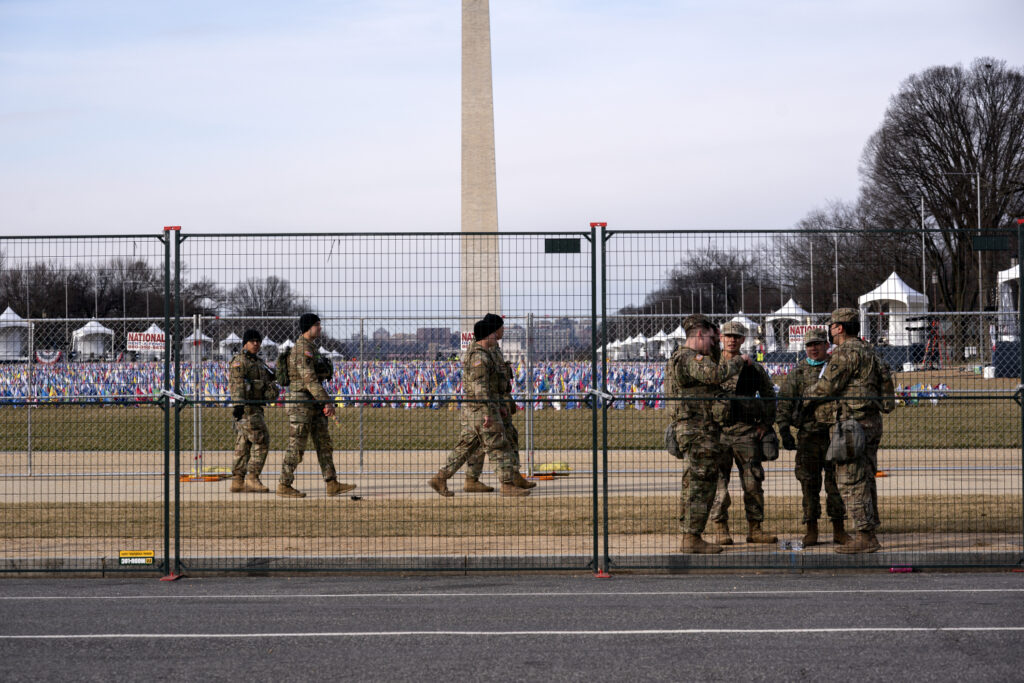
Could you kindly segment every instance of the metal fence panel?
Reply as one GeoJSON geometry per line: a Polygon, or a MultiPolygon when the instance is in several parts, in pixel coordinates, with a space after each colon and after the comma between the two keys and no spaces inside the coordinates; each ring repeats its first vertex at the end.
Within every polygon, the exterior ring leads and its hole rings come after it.
{"type": "MultiPolygon", "coordinates": [[[[513,366],[521,472],[541,479],[529,498],[504,498],[495,493],[465,493],[461,472],[448,482],[455,497],[441,498],[426,484],[459,440],[461,379],[461,291],[463,247],[493,238],[435,235],[187,236],[182,245],[183,288],[215,290],[225,295],[214,312],[200,302],[184,311],[183,390],[192,400],[182,432],[181,471],[194,476],[181,483],[180,546],[182,566],[189,571],[233,569],[270,570],[581,568],[593,560],[593,444],[587,399],[591,386],[591,253],[587,235],[503,235],[496,240],[500,262],[500,298],[489,302],[504,314],[503,354],[513,366]],[[333,360],[333,375],[325,383],[338,412],[328,422],[338,480],[358,487],[337,497],[328,497],[314,445],[309,443],[293,484],[308,497],[295,500],[274,495],[290,437],[289,411],[300,407],[285,392],[264,411],[272,442],[262,478],[270,493],[229,493],[229,482],[203,480],[231,470],[236,437],[227,388],[228,364],[246,328],[260,331],[264,361],[275,366],[280,349],[297,341],[299,312],[316,311],[323,323],[320,352],[333,360]],[[547,253],[550,239],[572,242],[578,251],[547,253]],[[546,475],[553,463],[565,463],[570,474],[546,475]]],[[[480,481],[498,488],[489,462],[480,481]]],[[[498,290],[491,278],[475,285],[485,291],[498,290]]],[[[489,311],[472,311],[473,321],[489,311]]]]}
{"type": "MultiPolygon", "coordinates": [[[[908,292],[889,277],[878,292],[850,291],[839,277],[819,278],[817,297],[805,282],[787,282],[777,276],[786,259],[779,241],[793,235],[757,233],[620,232],[607,235],[603,257],[607,291],[607,388],[617,398],[608,408],[608,523],[605,549],[614,568],[676,567],[839,568],[871,566],[991,566],[1019,564],[1022,550],[1020,360],[1018,319],[1011,306],[1001,312],[936,313],[919,294],[907,305],[908,292]],[[810,327],[824,327],[837,297],[840,305],[860,308],[861,332],[893,370],[898,399],[895,411],[885,416],[876,477],[882,551],[873,554],[837,555],[820,482],[820,546],[802,548],[806,525],[795,452],[782,449],[780,459],[738,470],[743,459],[740,447],[722,453],[716,507],[711,509],[704,539],[715,539],[716,521],[727,525],[734,544],[718,555],[679,554],[680,478],[688,462],[674,459],[666,453],[662,434],[669,423],[663,383],[667,357],[686,340],[680,323],[687,314],[702,313],[720,324],[737,320],[748,330],[742,350],[762,362],[778,389],[794,366],[805,357],[803,336],[810,327]],[[761,544],[745,542],[749,521],[760,521],[763,492],[763,528],[778,541],[761,544]],[[810,301],[794,300],[793,291],[802,292],[810,301]],[[832,299],[822,306],[822,286],[832,299]],[[727,491],[732,506],[720,505],[727,491]]],[[[845,525],[852,534],[854,521],[847,511],[845,525]]],[[[799,467],[807,480],[815,467],[799,467]]],[[[814,496],[812,484],[805,494],[809,505],[814,496]]]]}
{"type": "Polygon", "coordinates": [[[162,333],[163,296],[166,244],[151,236],[130,237],[18,239],[0,237],[0,401],[0,506],[2,510],[0,566],[1,571],[69,571],[114,572],[165,567],[169,549],[165,491],[166,475],[161,391],[166,379],[162,333]],[[148,338],[148,351],[126,350],[148,338]]]}

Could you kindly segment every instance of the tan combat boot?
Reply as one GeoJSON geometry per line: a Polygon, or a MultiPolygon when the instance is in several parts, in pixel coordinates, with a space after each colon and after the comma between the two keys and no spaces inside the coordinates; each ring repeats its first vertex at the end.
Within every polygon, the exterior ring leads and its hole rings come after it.
{"type": "Polygon", "coordinates": [[[690,554],[713,554],[722,552],[722,546],[705,542],[698,534],[683,534],[680,552],[690,554]]]}
{"type": "Polygon", "coordinates": [[[833,530],[834,528],[833,539],[834,543],[841,545],[849,544],[852,540],[851,536],[845,531],[844,520],[840,519],[838,520],[833,520],[833,530]]]}
{"type": "Polygon", "coordinates": [[[288,484],[279,483],[275,494],[282,497],[303,498],[307,495],[305,493],[297,490],[288,484]]]}
{"type": "Polygon", "coordinates": [[[817,520],[812,520],[807,522],[807,531],[802,540],[803,547],[810,547],[818,544],[818,536],[819,532],[817,520]]]}
{"type": "Polygon", "coordinates": [[[881,546],[873,531],[858,531],[856,537],[850,542],[836,547],[834,552],[844,554],[871,553],[879,550],[881,546]]]}
{"type": "Polygon", "coordinates": [[[261,493],[265,493],[270,490],[260,481],[258,474],[250,473],[246,475],[244,482],[244,489],[246,492],[261,493]]]}
{"type": "Polygon", "coordinates": [[[244,492],[245,488],[243,475],[233,475],[231,478],[231,482],[229,491],[232,493],[244,492]]]}
{"type": "Polygon", "coordinates": [[[326,482],[326,495],[331,496],[336,496],[352,490],[356,488],[356,484],[341,483],[336,480],[338,479],[331,479],[326,482]]]}
{"type": "Polygon", "coordinates": [[[503,483],[501,484],[500,495],[504,497],[521,497],[530,495],[531,491],[528,489],[517,488],[513,483],[503,483]]]}
{"type": "Polygon", "coordinates": [[[769,544],[777,542],[777,537],[773,535],[770,535],[762,531],[760,522],[749,522],[748,533],[745,540],[749,543],[760,544],[769,544]]]}
{"type": "Polygon", "coordinates": [[[493,492],[495,488],[485,485],[476,478],[467,476],[464,483],[464,491],[471,493],[486,493],[493,492]]]}
{"type": "Polygon", "coordinates": [[[516,487],[524,489],[531,489],[537,486],[536,482],[529,481],[522,476],[520,472],[517,471],[513,473],[513,483],[516,487]]]}
{"type": "Polygon", "coordinates": [[[440,470],[432,478],[427,481],[428,485],[440,495],[444,497],[450,497],[454,496],[454,493],[448,489],[446,483],[447,479],[444,470],[440,470]]]}
{"type": "Polygon", "coordinates": [[[711,543],[723,546],[733,544],[733,540],[731,537],[727,521],[720,522],[713,522],[713,531],[710,535],[711,543]]]}

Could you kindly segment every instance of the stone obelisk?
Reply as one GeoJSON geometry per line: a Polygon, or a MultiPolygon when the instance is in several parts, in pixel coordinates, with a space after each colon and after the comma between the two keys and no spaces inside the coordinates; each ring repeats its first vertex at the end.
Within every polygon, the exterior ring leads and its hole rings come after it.
{"type": "Polygon", "coordinates": [[[488,0],[462,0],[462,107],[461,214],[461,325],[463,346],[467,345],[467,332],[471,340],[473,322],[489,312],[500,313],[500,287],[493,97],[488,0]]]}

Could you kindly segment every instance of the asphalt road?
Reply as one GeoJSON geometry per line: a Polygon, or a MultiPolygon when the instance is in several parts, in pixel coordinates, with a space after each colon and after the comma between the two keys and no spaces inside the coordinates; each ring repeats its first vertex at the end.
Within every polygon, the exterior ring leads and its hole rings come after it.
{"type": "Polygon", "coordinates": [[[347,680],[896,680],[1020,680],[1024,674],[1024,573],[902,574],[800,574],[594,577],[587,575],[354,576],[338,577],[186,579],[169,584],[150,579],[3,579],[0,587],[0,680],[307,680],[320,677],[347,680]]]}

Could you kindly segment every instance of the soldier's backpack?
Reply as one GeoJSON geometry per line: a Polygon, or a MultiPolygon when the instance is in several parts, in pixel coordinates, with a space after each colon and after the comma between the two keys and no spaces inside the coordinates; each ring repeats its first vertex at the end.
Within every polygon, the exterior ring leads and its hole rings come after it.
{"type": "Polygon", "coordinates": [[[282,387],[289,387],[290,381],[288,367],[288,360],[291,347],[288,347],[279,353],[276,364],[274,374],[276,383],[282,387]]]}

